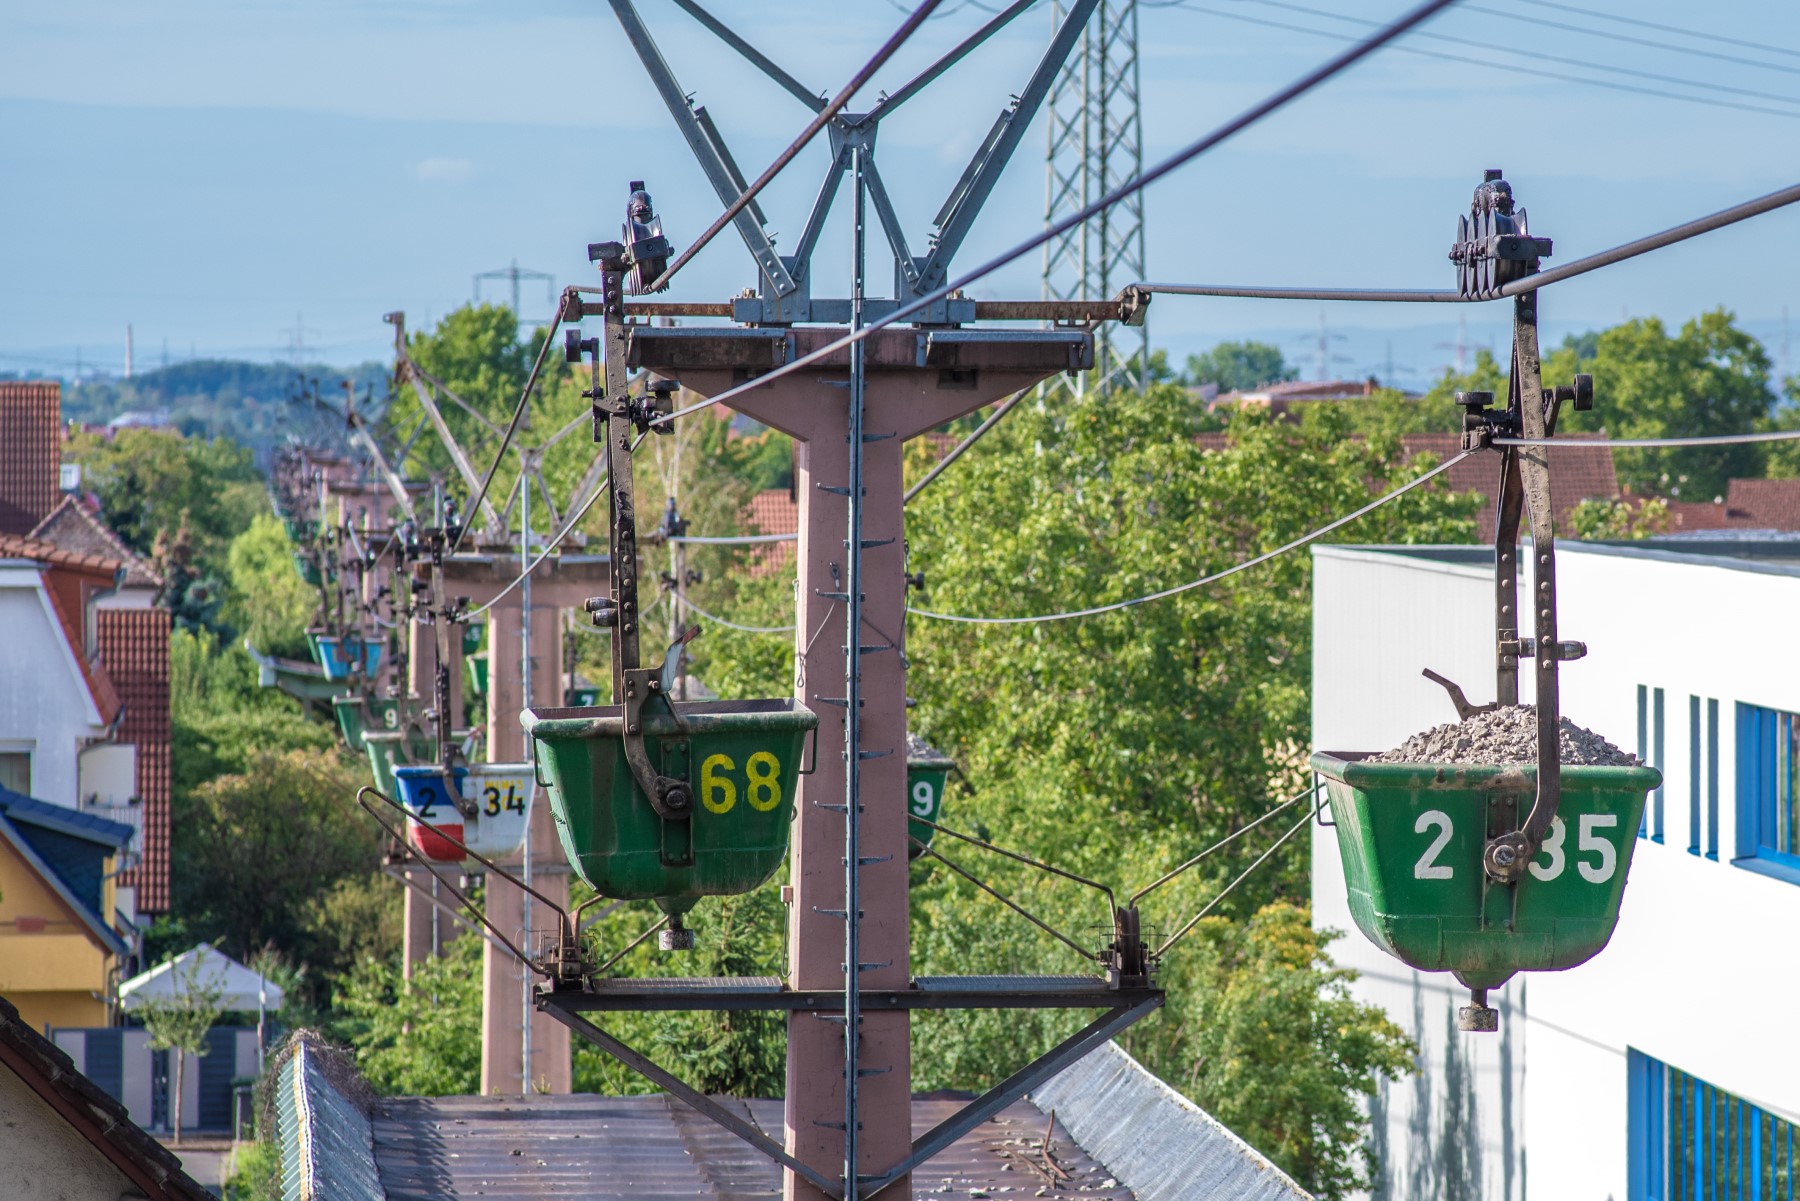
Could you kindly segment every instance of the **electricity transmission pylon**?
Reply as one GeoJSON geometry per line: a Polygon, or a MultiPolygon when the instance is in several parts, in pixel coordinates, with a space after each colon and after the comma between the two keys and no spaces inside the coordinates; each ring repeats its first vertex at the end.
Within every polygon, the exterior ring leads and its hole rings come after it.
{"type": "MultiPolygon", "coordinates": [[[[1102,0],[1088,23],[1080,46],[1056,77],[1048,102],[1049,113],[1045,221],[1048,225],[1079,210],[1142,172],[1142,130],[1139,78],[1137,0],[1102,0]]],[[[1142,192],[1135,194],[1045,244],[1042,291],[1046,299],[1103,299],[1115,295],[1124,285],[1145,279],[1145,237],[1142,192]]],[[[1142,386],[1150,357],[1147,327],[1130,328],[1107,322],[1095,329],[1095,369],[1091,378],[1069,381],[1078,392],[1087,387],[1142,386]]],[[[1061,0],[1052,0],[1052,21],[1060,23],[1068,6],[1061,0]]]]}

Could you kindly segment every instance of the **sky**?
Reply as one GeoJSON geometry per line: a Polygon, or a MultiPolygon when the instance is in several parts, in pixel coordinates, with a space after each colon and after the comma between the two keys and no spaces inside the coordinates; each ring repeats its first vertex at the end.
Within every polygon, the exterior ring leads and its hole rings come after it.
{"type": "MultiPolygon", "coordinates": [[[[598,282],[584,247],[617,235],[629,179],[646,180],[672,242],[685,246],[721,209],[603,0],[542,0],[529,6],[467,0],[191,0],[183,4],[0,0],[0,371],[123,371],[128,324],[139,370],[196,356],[345,364],[387,357],[392,309],[426,325],[474,297],[508,299],[505,282],[474,277],[514,263],[555,277],[521,284],[522,316],[542,319],[553,287],[598,282]]],[[[1484,167],[1501,167],[1560,263],[1792,183],[1800,132],[1800,6],[1783,0],[1732,0],[1703,9],[1677,0],[1465,0],[1404,39],[1155,184],[1145,193],[1146,275],[1158,281],[1335,286],[1451,287],[1446,249],[1484,167]]],[[[1236,115],[1403,9],[1390,0],[1141,0],[1139,37],[1144,157],[1147,166],[1236,115]]],[[[1506,305],[1416,307],[1160,297],[1150,309],[1151,340],[1177,360],[1227,338],[1275,341],[1307,377],[1373,375],[1418,387],[1474,347],[1507,345],[1506,305]]],[[[1800,211],[1786,210],[1546,290],[1541,309],[1547,340],[1645,315],[1676,324],[1715,306],[1731,308],[1783,363],[1787,308],[1800,326],[1800,211]]],[[[1050,1],[1045,0],[882,124],[876,157],[916,253],[938,208],[1009,96],[1023,86],[1051,35],[1050,1]]],[[[810,114],[667,0],[637,2],[682,86],[713,115],[746,174],[756,175],[810,114]]],[[[898,0],[714,0],[711,10],[814,90],[835,93],[904,18],[898,0]]],[[[956,260],[965,269],[1013,246],[1043,227],[1046,130],[1040,114],[956,260]]],[[[892,90],[986,19],[985,0],[948,0],[865,91],[892,90]]],[[[749,253],[727,232],[681,273],[670,299],[724,300],[754,281],[749,253]]],[[[828,156],[821,137],[768,189],[762,202],[780,246],[796,239],[828,156]]],[[[839,203],[815,257],[815,296],[847,291],[850,233],[839,203]]],[[[1033,252],[969,289],[979,298],[1036,298],[1042,257],[1033,252]]]]}

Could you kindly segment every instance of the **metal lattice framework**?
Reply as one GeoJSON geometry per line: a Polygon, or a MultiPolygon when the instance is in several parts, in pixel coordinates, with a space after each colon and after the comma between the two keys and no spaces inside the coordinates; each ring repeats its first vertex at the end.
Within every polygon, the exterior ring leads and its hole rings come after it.
{"type": "MultiPolygon", "coordinates": [[[[1142,172],[1143,159],[1139,77],[1137,0],[1102,0],[1089,20],[1079,47],[1057,74],[1048,102],[1049,109],[1045,226],[1079,210],[1142,172]]],[[[1122,287],[1145,278],[1145,234],[1142,192],[1136,193],[1049,242],[1044,251],[1042,280],[1045,299],[1067,300],[1115,295],[1122,287]]],[[[1078,392],[1088,386],[1141,386],[1150,354],[1147,327],[1119,328],[1104,323],[1095,330],[1095,371],[1091,379],[1078,377],[1070,383],[1078,392]]],[[[1069,6],[1062,0],[1053,0],[1052,21],[1060,25],[1069,6]]]]}

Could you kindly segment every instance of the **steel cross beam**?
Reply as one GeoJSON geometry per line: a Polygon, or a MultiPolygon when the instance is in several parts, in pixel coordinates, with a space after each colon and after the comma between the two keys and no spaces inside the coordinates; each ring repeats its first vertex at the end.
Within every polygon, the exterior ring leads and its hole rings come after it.
{"type": "MultiPolygon", "coordinates": [[[[630,0],[610,0],[613,9],[658,92],[722,203],[729,205],[741,195],[734,165],[721,154],[722,143],[714,143],[630,0]]],[[[776,296],[792,293],[798,285],[755,216],[746,207],[733,222],[776,296]]]]}
{"type": "MultiPolygon", "coordinates": [[[[810,259],[852,154],[862,151],[862,188],[874,208],[894,257],[895,305],[942,286],[950,265],[1101,0],[1074,0],[1027,84],[1000,114],[939,210],[926,256],[914,257],[872,155],[880,120],[929,85],[1032,5],[1033,0],[1017,0],[899,89],[863,113],[841,113],[830,120],[832,158],[792,255],[779,255],[765,229],[762,211],[752,202],[736,215],[733,222],[763,274],[761,295],[736,301],[732,313],[738,320],[766,324],[848,320],[849,301],[814,301],[810,294],[810,259]]],[[[609,0],[627,36],[694,155],[722,202],[733,205],[745,191],[744,177],[704,108],[693,106],[630,0],[609,0]]],[[[692,0],[674,2],[817,114],[825,105],[777,65],[692,0]]],[[[945,300],[919,314],[922,322],[953,323],[975,319],[968,301],[945,300]]],[[[877,318],[892,307],[876,301],[865,305],[865,317],[877,318]]]]}

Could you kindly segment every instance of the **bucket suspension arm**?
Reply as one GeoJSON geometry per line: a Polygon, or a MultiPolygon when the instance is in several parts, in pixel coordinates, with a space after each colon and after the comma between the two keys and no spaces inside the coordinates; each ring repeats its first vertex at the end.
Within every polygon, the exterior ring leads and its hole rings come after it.
{"type": "MultiPolygon", "coordinates": [[[[1561,799],[1559,663],[1586,655],[1585,645],[1558,639],[1554,516],[1547,445],[1501,446],[1501,467],[1496,502],[1495,589],[1496,703],[1480,708],[1468,704],[1454,685],[1428,671],[1427,675],[1446,687],[1463,719],[1493,707],[1517,705],[1520,661],[1529,660],[1535,673],[1537,795],[1520,828],[1489,839],[1482,854],[1485,873],[1497,883],[1516,883],[1552,828],[1561,799]],[[1518,534],[1522,517],[1529,521],[1532,538],[1531,589],[1520,599],[1518,534]]],[[[1572,400],[1578,410],[1592,408],[1592,377],[1577,375],[1571,387],[1544,388],[1538,334],[1537,291],[1514,296],[1512,357],[1506,409],[1491,413],[1492,392],[1458,392],[1455,401],[1465,409],[1463,444],[1465,451],[1490,447],[1495,435],[1531,441],[1553,437],[1561,403],[1572,400]]],[[[1552,242],[1529,236],[1524,210],[1515,208],[1511,188],[1494,169],[1477,189],[1471,214],[1461,228],[1469,233],[1451,252],[1459,264],[1459,286],[1464,295],[1477,296],[1498,285],[1535,273],[1552,242]]]]}
{"type": "Polygon", "coordinates": [[[653,415],[645,403],[634,402],[629,392],[626,359],[629,333],[624,315],[624,272],[632,265],[621,243],[610,242],[591,245],[589,254],[600,266],[603,283],[603,347],[570,330],[565,357],[577,362],[585,351],[594,359],[590,396],[593,402],[595,440],[601,444],[607,461],[612,596],[588,602],[595,624],[610,624],[614,702],[621,706],[624,726],[623,748],[634,778],[659,816],[668,821],[690,817],[694,802],[689,782],[662,774],[649,757],[643,732],[645,708],[655,700],[674,712],[664,692],[659,668],[641,666],[641,612],[638,593],[640,567],[631,454],[635,427],[645,428],[653,415]]]}

